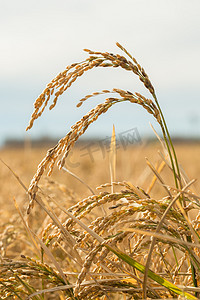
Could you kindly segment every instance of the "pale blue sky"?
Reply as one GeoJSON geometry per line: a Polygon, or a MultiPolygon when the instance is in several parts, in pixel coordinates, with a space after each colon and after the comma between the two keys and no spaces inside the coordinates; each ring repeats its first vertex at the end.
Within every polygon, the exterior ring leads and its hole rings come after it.
{"type": "MultiPolygon", "coordinates": [[[[30,0],[6,1],[0,0],[0,42],[1,46],[0,69],[0,101],[1,105],[0,118],[0,144],[7,137],[22,137],[26,136],[25,129],[33,109],[33,102],[52,78],[69,64],[82,60],[88,55],[81,50],[87,48],[115,53],[121,51],[114,45],[117,41],[124,45],[137,59],[144,67],[151,79],[155,87],[171,131],[173,135],[200,136],[200,71],[200,0],[103,0],[99,1],[89,0],[48,0],[34,1],[30,0]]],[[[121,70],[94,70],[78,82],[61,98],[58,106],[53,111],[45,113],[43,117],[37,121],[28,135],[32,137],[51,134],[61,136],[67,132],[72,124],[80,118],[82,114],[98,103],[98,99],[92,101],[82,108],[76,109],[77,100],[90,92],[117,87],[143,93],[144,89],[134,76],[121,70]]],[[[137,127],[141,135],[150,134],[149,120],[153,123],[153,119],[147,116],[144,111],[130,105],[117,105],[107,116],[103,116],[88,132],[88,136],[98,134],[106,137],[112,130],[112,124],[115,123],[117,132],[137,127]]]]}

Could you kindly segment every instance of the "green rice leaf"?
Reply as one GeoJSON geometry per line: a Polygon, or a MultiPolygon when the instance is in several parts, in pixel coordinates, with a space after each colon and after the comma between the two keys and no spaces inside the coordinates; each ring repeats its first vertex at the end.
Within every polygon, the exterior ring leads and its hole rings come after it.
{"type": "MultiPolygon", "coordinates": [[[[173,292],[178,295],[185,297],[185,299],[189,299],[193,300],[195,299],[197,300],[198,298],[186,292],[185,292],[175,285],[157,274],[150,270],[148,270],[148,277],[155,281],[159,284],[173,292]]],[[[117,250],[105,244],[106,248],[107,248],[111,251],[121,259],[139,271],[143,273],[145,272],[145,266],[140,263],[139,263],[129,256],[117,249],[117,250]]]]}

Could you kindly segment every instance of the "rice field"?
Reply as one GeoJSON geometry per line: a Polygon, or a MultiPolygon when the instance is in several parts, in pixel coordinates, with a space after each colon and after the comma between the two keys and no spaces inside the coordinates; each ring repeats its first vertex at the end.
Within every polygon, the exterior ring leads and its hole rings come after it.
{"type": "MultiPolygon", "coordinates": [[[[149,181],[153,176],[146,163],[145,158],[146,156],[155,166],[161,159],[157,151],[162,150],[159,142],[147,144],[145,141],[140,145],[117,150],[116,181],[129,181],[146,189],[148,189],[149,181]]],[[[82,152],[81,147],[75,147],[73,154],[70,160],[74,163],[81,163],[68,168],[82,179],[95,191],[96,187],[104,183],[110,182],[109,163],[109,152],[103,153],[100,150],[93,153],[93,161],[87,152],[82,152]]],[[[27,188],[36,170],[37,166],[45,155],[48,149],[47,147],[35,148],[26,147],[17,149],[9,148],[2,148],[0,151],[0,156],[12,169],[21,179],[27,188]]],[[[18,201],[22,202],[25,207],[28,205],[28,198],[24,190],[16,179],[11,173],[9,169],[1,163],[0,174],[1,187],[0,188],[0,201],[1,223],[6,222],[10,216],[10,212],[17,213],[13,201],[14,195],[18,201]]],[[[200,144],[196,143],[180,143],[175,146],[180,163],[189,179],[198,179],[194,186],[198,193],[200,189],[199,175],[200,173],[200,144]]],[[[85,197],[89,194],[89,190],[75,178],[65,172],[61,172],[56,168],[51,177],[44,179],[54,181],[64,185],[80,198],[85,197]]],[[[162,188],[157,184],[152,191],[156,197],[160,197],[160,193],[164,194],[162,188]]],[[[164,174],[164,178],[166,178],[169,185],[173,183],[170,174],[164,174]]]]}
{"type": "MultiPolygon", "coordinates": [[[[27,235],[14,203],[14,196],[25,218],[29,200],[27,194],[23,188],[7,167],[2,162],[0,170],[0,178],[1,182],[0,197],[1,231],[2,236],[8,233],[8,239],[6,242],[5,249],[1,248],[1,255],[10,260],[21,260],[21,254],[35,256],[32,247],[23,242],[27,235]]],[[[136,186],[138,186],[147,191],[154,176],[146,163],[145,156],[156,166],[162,161],[158,153],[161,147],[159,142],[147,144],[145,142],[140,145],[117,150],[116,177],[117,182],[129,181],[136,186]]],[[[41,185],[45,192],[67,208],[74,205],[82,199],[92,194],[87,187],[68,173],[55,169],[51,177],[45,177],[42,181],[41,185]]],[[[102,184],[110,182],[109,159],[109,151],[104,157],[100,151],[93,154],[94,162],[89,155],[80,157],[82,150],[77,146],[74,151],[70,161],[77,162],[78,157],[81,164],[70,170],[87,183],[95,193],[98,193],[97,187],[102,184]]],[[[1,149],[0,156],[19,177],[27,188],[35,171],[36,167],[45,155],[47,149],[45,148],[27,148],[15,149],[9,148],[1,149]]],[[[186,172],[189,179],[198,179],[200,170],[200,160],[199,156],[200,148],[199,144],[182,144],[176,144],[176,149],[181,165],[186,172]]],[[[31,223],[38,230],[44,227],[47,221],[43,221],[44,215],[37,205],[26,221],[31,223]]],[[[151,192],[155,199],[159,199],[167,195],[162,186],[157,182],[151,192]]],[[[168,185],[172,185],[171,171],[165,169],[160,173],[168,185]]],[[[199,182],[197,181],[193,186],[195,192],[199,193],[199,182]]],[[[51,299],[48,292],[45,299],[51,299]]],[[[56,295],[54,299],[62,296],[56,295]]]]}

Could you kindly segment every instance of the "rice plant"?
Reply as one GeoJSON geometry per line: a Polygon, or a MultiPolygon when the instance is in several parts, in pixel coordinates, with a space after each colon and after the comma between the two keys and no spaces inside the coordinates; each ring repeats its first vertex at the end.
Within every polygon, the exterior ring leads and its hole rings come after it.
{"type": "MultiPolygon", "coordinates": [[[[81,106],[86,101],[101,94],[105,95],[106,100],[91,110],[72,126],[70,131],[53,148],[49,149],[46,155],[39,165],[27,191],[30,200],[27,211],[29,217],[24,216],[16,202],[16,208],[24,225],[23,234],[29,238],[31,246],[24,251],[20,259],[6,260],[6,244],[10,230],[5,230],[1,237],[1,241],[6,241],[1,245],[0,282],[0,294],[2,299],[148,299],[198,299],[199,295],[200,247],[199,241],[200,197],[194,193],[192,186],[194,180],[188,181],[180,169],[176,153],[153,85],[144,69],[126,49],[117,43],[118,48],[125,54],[116,54],[93,51],[85,49],[88,56],[84,61],[70,65],[50,82],[34,103],[35,108],[27,129],[31,129],[36,119],[41,116],[46,107],[53,109],[62,94],[81,76],[87,71],[101,67],[121,68],[134,74],[149,92],[149,99],[136,92],[119,89],[105,90],[87,95],[78,102],[77,107],[81,106]],[[66,197],[64,202],[57,197],[52,197],[48,188],[39,183],[47,168],[49,177],[57,163],[60,170],[69,171],[65,165],[66,159],[79,137],[83,135],[89,126],[114,105],[126,101],[142,106],[146,112],[153,116],[162,130],[163,139],[159,138],[163,147],[162,162],[156,167],[147,158],[147,164],[152,171],[153,177],[148,179],[148,189],[136,186],[132,183],[125,181],[119,182],[115,180],[115,132],[113,132],[110,151],[111,155],[110,166],[111,182],[101,184],[95,193],[68,206],[66,197]],[[155,199],[150,193],[157,181],[165,191],[165,196],[155,199]],[[174,181],[173,187],[164,181],[161,173],[165,165],[170,171],[174,181]],[[35,209],[43,216],[38,225],[27,221],[35,209]]],[[[54,186],[56,194],[59,189],[59,184],[54,186]]],[[[49,185],[53,187],[53,180],[49,185]]]]}

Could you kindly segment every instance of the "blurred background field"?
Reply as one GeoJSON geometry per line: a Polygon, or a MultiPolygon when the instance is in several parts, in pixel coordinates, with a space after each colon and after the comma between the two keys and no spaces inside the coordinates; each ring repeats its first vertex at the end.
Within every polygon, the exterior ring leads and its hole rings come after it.
{"type": "MultiPolygon", "coordinates": [[[[161,160],[157,150],[161,150],[161,146],[159,142],[142,142],[140,145],[130,146],[126,148],[118,147],[117,154],[117,164],[116,181],[129,181],[141,187],[146,191],[153,177],[152,173],[146,163],[145,156],[156,166],[161,160]]],[[[67,168],[72,172],[83,180],[95,191],[96,187],[104,183],[110,182],[109,165],[109,152],[106,147],[103,152],[96,143],[92,145],[93,149],[89,156],[88,147],[88,143],[83,143],[75,147],[72,154],[67,161],[67,168]]],[[[28,146],[15,148],[9,147],[5,147],[0,150],[0,156],[5,163],[18,175],[27,188],[36,170],[38,165],[45,155],[49,147],[45,146],[41,147],[34,147],[28,146]]],[[[0,170],[0,204],[1,224],[5,226],[16,212],[13,201],[14,196],[19,203],[21,207],[25,210],[28,204],[28,197],[24,190],[16,179],[11,173],[6,166],[1,163],[0,170]]],[[[186,143],[180,142],[175,144],[176,149],[179,161],[189,179],[199,179],[194,185],[198,194],[200,187],[199,177],[200,171],[200,143],[186,143]]],[[[74,203],[92,193],[85,186],[76,179],[67,173],[59,170],[56,166],[51,177],[42,179],[41,185],[48,186],[48,181],[57,183],[49,185],[52,189],[58,183],[61,188],[74,195],[74,203]]],[[[158,197],[164,196],[166,191],[157,183],[152,191],[151,195],[158,197]]],[[[167,167],[163,173],[166,184],[173,184],[173,177],[167,167]]],[[[53,190],[49,192],[53,194],[53,190]]]]}

